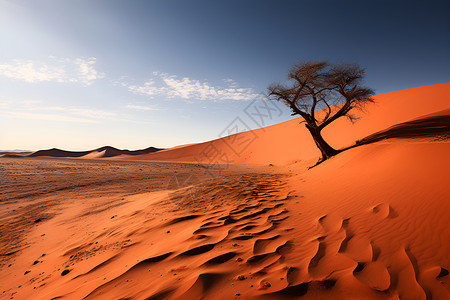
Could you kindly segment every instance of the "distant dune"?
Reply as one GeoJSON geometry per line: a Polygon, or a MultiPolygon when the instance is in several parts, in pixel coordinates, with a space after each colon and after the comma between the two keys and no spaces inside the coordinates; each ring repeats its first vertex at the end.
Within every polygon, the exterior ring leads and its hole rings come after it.
{"type": "Polygon", "coordinates": [[[121,155],[131,155],[129,156],[137,155],[141,155],[156,152],[162,150],[162,149],[151,147],[139,150],[122,150],[109,146],[105,146],[100,148],[88,151],[70,151],[54,148],[46,150],[40,150],[27,155],[29,157],[38,157],[42,156],[51,157],[58,157],[81,158],[102,158],[113,157],[121,155]]]}
{"type": "Polygon", "coordinates": [[[18,149],[14,150],[0,150],[0,154],[8,154],[15,153],[26,154],[31,153],[34,151],[26,150],[21,150],[18,149]]]}
{"type": "MultiPolygon", "coordinates": [[[[55,148],[51,148],[53,149],[43,150],[39,150],[30,154],[28,157],[49,156],[47,157],[80,157],[88,154],[92,151],[68,151],[55,148]]],[[[94,151],[96,150],[91,150],[94,151]]]]}
{"type": "Polygon", "coordinates": [[[19,158],[23,157],[32,153],[32,151],[26,150],[0,150],[0,157],[19,158]]]}

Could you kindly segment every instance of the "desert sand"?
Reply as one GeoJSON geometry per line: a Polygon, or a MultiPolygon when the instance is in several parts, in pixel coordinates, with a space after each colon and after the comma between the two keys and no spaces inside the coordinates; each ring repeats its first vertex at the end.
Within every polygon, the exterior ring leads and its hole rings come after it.
{"type": "Polygon", "coordinates": [[[329,160],[309,169],[318,160],[319,152],[299,119],[212,141],[137,155],[122,154],[107,158],[91,154],[84,159],[40,157],[0,158],[0,205],[0,296],[7,299],[450,299],[450,204],[449,169],[450,84],[441,84],[379,95],[356,125],[342,119],[325,130],[324,136],[336,148],[352,147],[329,160]],[[252,141],[236,152],[236,141],[252,141]],[[210,159],[213,149],[217,159],[210,159]]]}

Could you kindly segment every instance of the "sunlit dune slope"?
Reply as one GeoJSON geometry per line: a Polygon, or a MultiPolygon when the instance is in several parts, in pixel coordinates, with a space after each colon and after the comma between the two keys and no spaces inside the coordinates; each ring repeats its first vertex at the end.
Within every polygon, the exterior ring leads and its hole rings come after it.
{"type": "MultiPolygon", "coordinates": [[[[121,159],[157,160],[166,161],[201,162],[212,163],[265,164],[271,164],[283,165],[302,160],[315,160],[320,155],[309,133],[301,122],[301,117],[292,120],[271,126],[203,143],[185,146],[186,147],[168,149],[160,152],[132,157],[120,156],[121,159]]],[[[392,92],[375,96],[376,103],[367,105],[365,112],[355,112],[362,118],[353,124],[345,118],[341,118],[324,129],[323,134],[325,138],[333,147],[340,148],[349,146],[359,139],[393,125],[449,108],[450,90],[450,83],[446,83],[392,92]]]]}
{"type": "MultiPolygon", "coordinates": [[[[286,261],[294,262],[302,274],[302,281],[328,279],[337,281],[335,287],[328,292],[338,299],[418,299],[449,299],[448,276],[441,276],[450,265],[450,233],[448,220],[450,189],[447,183],[450,165],[449,153],[450,145],[447,141],[425,140],[394,140],[366,145],[341,153],[337,157],[306,172],[300,172],[290,180],[294,194],[301,195],[299,202],[290,202],[287,208],[291,213],[291,222],[296,228],[292,235],[296,248],[303,250],[286,255],[286,261]],[[313,236],[319,237],[314,241],[313,236]]],[[[324,297],[328,293],[318,294],[324,297]]]]}

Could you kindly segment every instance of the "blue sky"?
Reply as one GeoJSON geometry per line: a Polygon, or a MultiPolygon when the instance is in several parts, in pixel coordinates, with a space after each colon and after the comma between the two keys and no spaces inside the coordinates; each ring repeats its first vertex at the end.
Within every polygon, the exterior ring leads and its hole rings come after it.
{"type": "MultiPolygon", "coordinates": [[[[74,150],[91,149],[105,145],[134,149],[151,146],[164,147],[209,140],[223,135],[224,131],[237,116],[250,128],[262,126],[246,115],[246,107],[260,103],[260,95],[270,83],[284,80],[290,66],[300,60],[328,60],[332,62],[357,62],[367,68],[367,84],[379,93],[450,81],[450,25],[448,1],[240,1],[119,1],[113,0],[79,1],[14,1],[0,0],[0,149],[41,149],[55,147],[74,150]]],[[[287,108],[281,107],[263,125],[278,123],[292,118],[287,108]]]]}

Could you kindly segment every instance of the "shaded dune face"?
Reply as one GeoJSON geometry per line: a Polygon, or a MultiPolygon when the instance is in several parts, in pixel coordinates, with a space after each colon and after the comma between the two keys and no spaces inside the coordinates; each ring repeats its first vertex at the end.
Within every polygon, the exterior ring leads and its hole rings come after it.
{"type": "Polygon", "coordinates": [[[384,130],[372,134],[356,142],[356,146],[368,144],[377,142],[389,139],[398,138],[406,139],[434,137],[442,139],[447,139],[450,131],[450,109],[449,109],[435,113],[431,116],[425,116],[406,122],[398,124],[384,130]]]}

